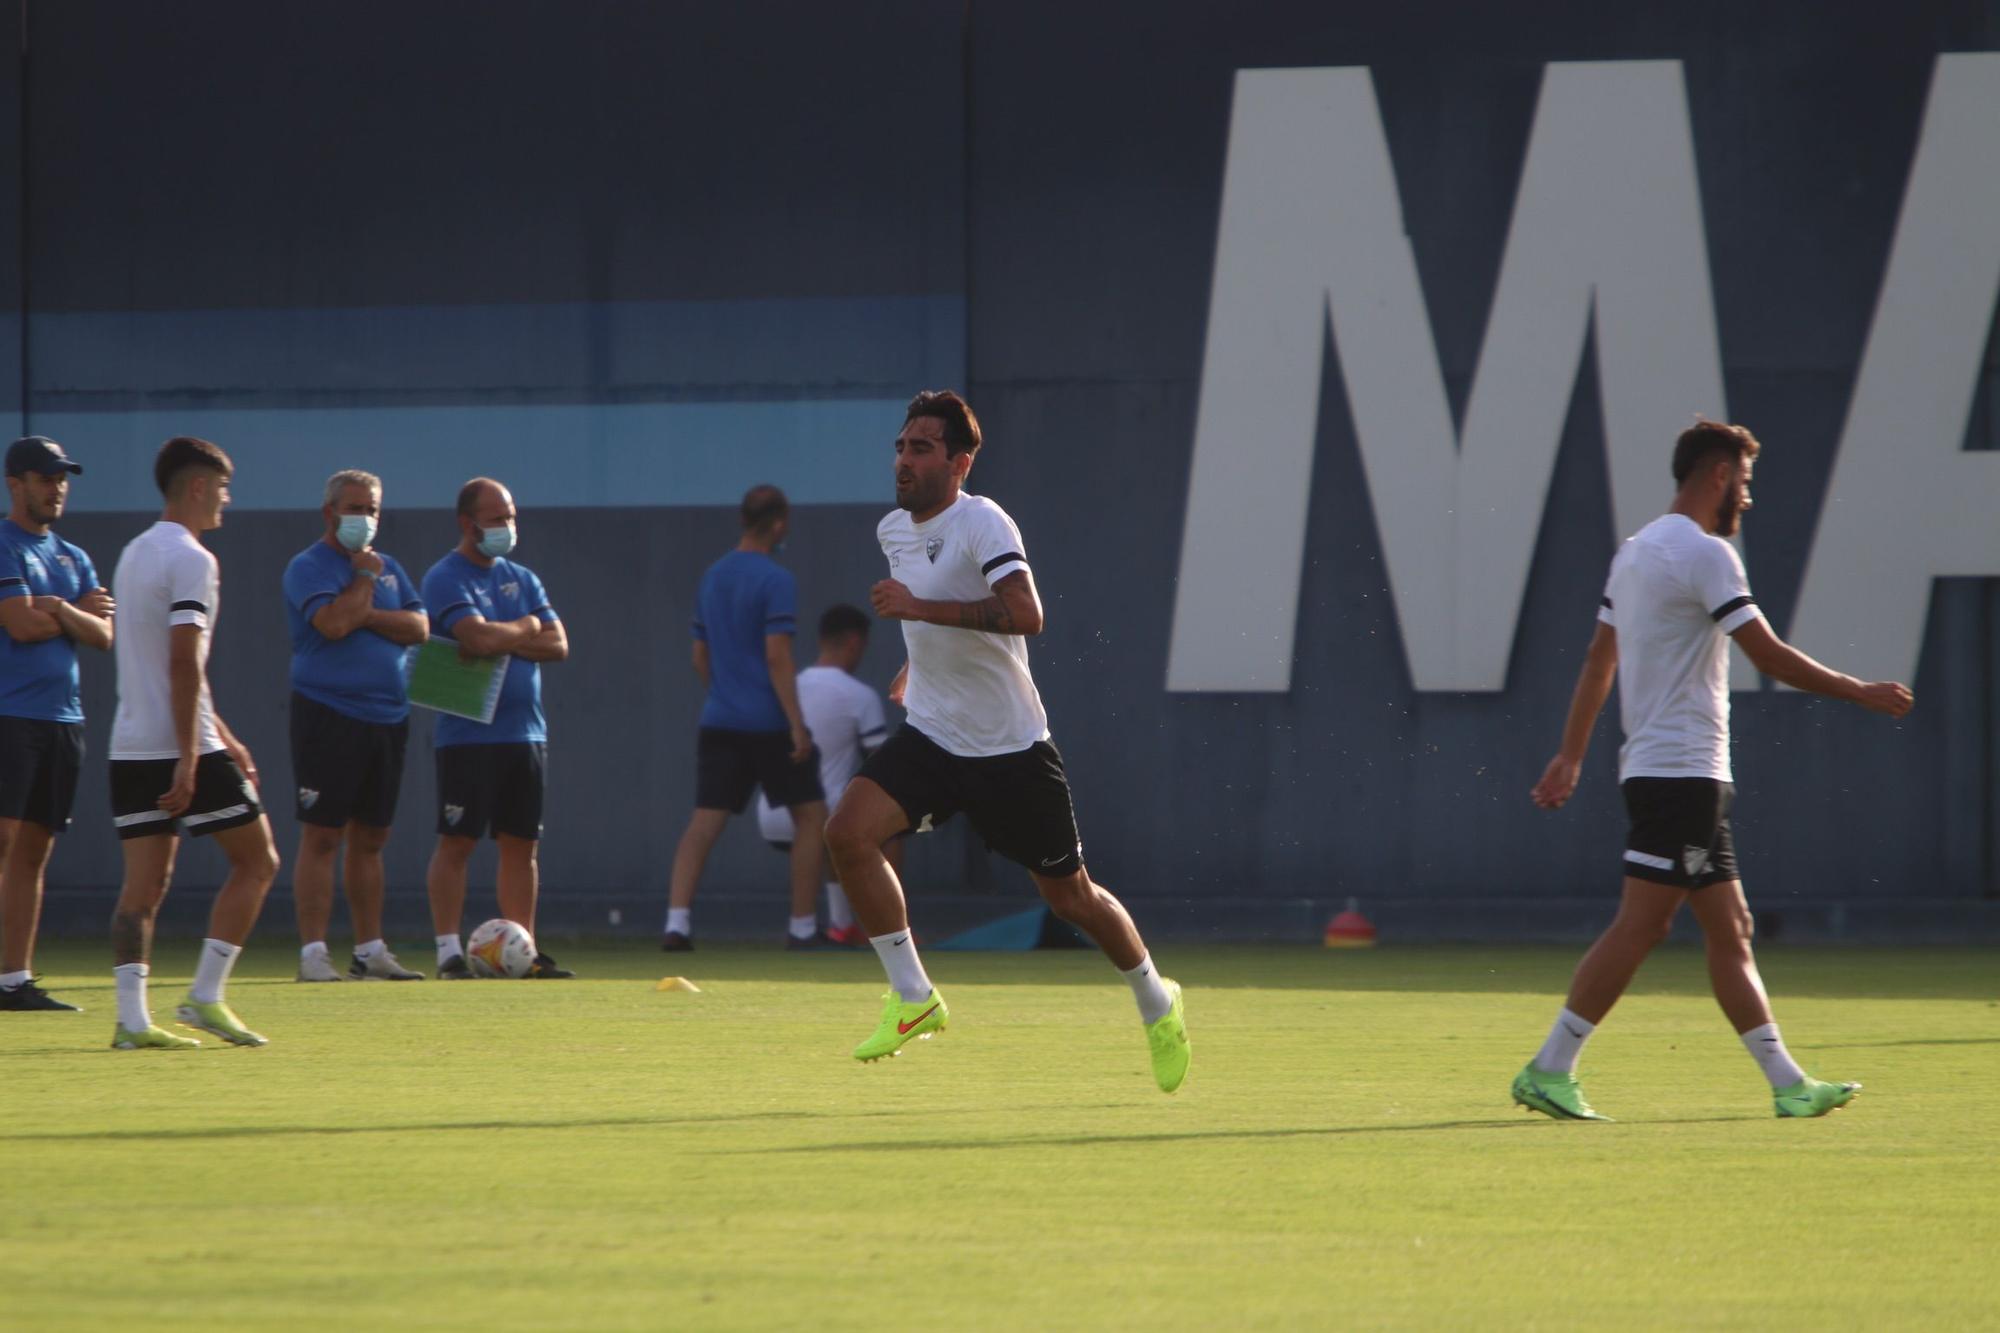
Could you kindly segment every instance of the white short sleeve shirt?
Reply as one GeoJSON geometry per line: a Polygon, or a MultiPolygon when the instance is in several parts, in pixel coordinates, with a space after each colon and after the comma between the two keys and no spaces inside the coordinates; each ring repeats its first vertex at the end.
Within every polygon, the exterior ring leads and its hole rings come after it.
{"type": "Polygon", "coordinates": [[[170,664],[171,629],[189,624],[201,628],[197,656],[203,672],[197,708],[196,747],[198,755],[222,750],[205,670],[219,607],[219,566],[214,556],[184,525],[161,519],[126,545],[116,566],[112,590],[117,603],[117,632],[114,643],[119,701],[111,735],[111,760],[178,759],[179,747],[171,709],[170,664]]]}
{"type": "MultiPolygon", "coordinates": [[[[887,733],[887,721],[882,698],[870,687],[838,667],[814,665],[800,672],[796,682],[801,713],[820,755],[820,779],[830,813],[838,804],[842,792],[859,770],[866,753],[881,745],[887,733]]],[[[772,806],[760,790],[757,808],[760,831],[770,841],[790,841],[795,831],[788,809],[772,806]]]]}

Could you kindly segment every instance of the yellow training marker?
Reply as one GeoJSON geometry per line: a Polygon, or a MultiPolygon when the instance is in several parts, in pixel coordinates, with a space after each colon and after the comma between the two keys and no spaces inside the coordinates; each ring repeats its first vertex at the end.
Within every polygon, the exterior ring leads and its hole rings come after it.
{"type": "Polygon", "coordinates": [[[678,976],[669,976],[661,979],[657,984],[655,989],[660,992],[671,991],[682,991],[700,993],[700,988],[687,978],[678,976]]]}

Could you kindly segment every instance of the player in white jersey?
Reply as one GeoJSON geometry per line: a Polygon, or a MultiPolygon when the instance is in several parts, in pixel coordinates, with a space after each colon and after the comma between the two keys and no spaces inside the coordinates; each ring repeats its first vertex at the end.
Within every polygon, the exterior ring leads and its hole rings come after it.
{"type": "Polygon", "coordinates": [[[226,980],[252,928],[279,864],[275,844],[259,799],[255,761],[214,709],[205,669],[219,606],[219,566],[198,535],[220,526],[234,466],[220,448],[204,440],[178,436],[161,447],[154,474],[165,501],[162,519],[126,545],[113,578],[120,623],[116,646],[119,703],[109,752],[112,811],[124,854],[124,877],[112,929],[118,1017],[112,1044],[115,1049],[180,1049],[200,1044],[153,1025],[145,995],[154,922],[170,882],[182,836],[213,836],[230,862],[229,875],[213,900],[209,928],[191,991],[176,1011],[179,1022],[238,1045],[257,1046],[267,1039],[244,1026],[224,1000],[226,980]]]}
{"type": "Polygon", "coordinates": [[[1750,504],[1751,477],[1760,446],[1747,428],[1702,421],[1678,437],[1671,468],[1679,489],[1671,510],[1623,543],[1612,564],[1596,628],[1573,697],[1560,747],[1531,794],[1541,808],[1558,809],[1573,794],[1594,723],[1622,666],[1620,779],[1630,819],[1618,915],[1576,968],[1566,1002],[1542,1048],[1513,1082],[1516,1103],[1558,1118],[1602,1119],[1582,1096],[1574,1074],[1582,1045],[1612,1008],[1684,903],[1690,903],[1705,937],[1709,975],[1716,999],[1771,1085],[1778,1117],[1819,1116],[1850,1101],[1860,1084],[1824,1082],[1807,1076],[1787,1052],[1773,1017],[1751,947],[1752,918],[1738,877],[1728,813],[1734,793],[1729,751],[1728,643],[1732,637],[1759,671],[1793,687],[1849,701],[1894,718],[1908,713],[1914,698],[1902,683],[1864,683],[1829,669],[1778,640],[1760,614],[1731,538],[1750,504]]]}
{"type": "Polygon", "coordinates": [[[876,614],[905,622],[904,702],[909,721],[869,758],[843,795],[826,837],[839,878],[891,979],[879,1025],[853,1052],[859,1060],[879,1059],[946,1026],[947,1010],[918,959],[900,883],[880,849],[903,830],[928,827],[962,810],[992,849],[1026,867],[1052,911],[1096,941],[1131,986],[1146,1028],[1156,1080],[1163,1091],[1174,1092],[1185,1078],[1189,1055],[1180,986],[1158,974],[1125,908],[1086,872],[1066,777],[1031,676],[1025,640],[1043,628],[1043,612],[1017,527],[997,504],[961,489],[982,442],[977,421],[959,395],[948,391],[917,394],[894,446],[897,508],[877,528],[891,576],[870,590],[876,614]]]}
{"type": "MultiPolygon", "coordinates": [[[[840,793],[860,770],[864,757],[882,744],[888,732],[882,697],[853,674],[864,657],[870,634],[870,618],[857,607],[841,604],[829,608],[818,621],[818,661],[798,674],[796,685],[800,710],[819,754],[820,781],[830,809],[837,808],[840,793]]],[[[816,938],[788,937],[788,948],[805,949],[832,944],[857,947],[867,940],[853,918],[852,909],[837,881],[829,877],[826,886],[829,928],[816,938]]],[[[767,793],[760,791],[756,807],[760,832],[774,846],[789,853],[797,830],[788,807],[772,805],[767,793]]],[[[893,869],[900,863],[900,839],[894,839],[884,848],[893,869]]]]}

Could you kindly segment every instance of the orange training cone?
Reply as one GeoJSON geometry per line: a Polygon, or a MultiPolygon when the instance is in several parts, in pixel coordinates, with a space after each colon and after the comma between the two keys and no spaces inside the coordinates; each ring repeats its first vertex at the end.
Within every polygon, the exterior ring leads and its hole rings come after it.
{"type": "Polygon", "coordinates": [[[1324,943],[1327,948],[1360,948],[1373,947],[1377,941],[1376,927],[1358,910],[1358,900],[1349,897],[1344,910],[1333,917],[1326,927],[1324,943]]]}

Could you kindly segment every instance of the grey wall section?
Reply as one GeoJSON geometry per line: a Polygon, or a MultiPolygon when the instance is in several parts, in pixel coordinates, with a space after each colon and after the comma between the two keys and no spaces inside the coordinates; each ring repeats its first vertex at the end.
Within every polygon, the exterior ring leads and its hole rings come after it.
{"type": "MultiPolygon", "coordinates": [[[[1549,60],[1680,60],[1686,77],[1729,405],[1767,441],[1747,543],[1758,596],[1782,632],[1796,604],[1938,53],[2000,47],[1991,3],[1617,7],[1545,0],[1496,12],[1430,2],[1359,14],[1293,1],[1121,11],[1052,3],[750,4],[709,11],[610,4],[214,4],[170,16],[97,0],[30,4],[32,155],[15,166],[0,116],[0,410],[21,387],[4,306],[17,289],[8,192],[26,181],[32,206],[30,410],[89,433],[66,443],[125,459],[123,427],[220,409],[276,413],[270,436],[225,439],[254,474],[310,496],[323,462],[287,445],[286,420],[337,433],[345,412],[893,400],[961,373],[988,431],[972,484],[1017,517],[1049,612],[1032,659],[1073,779],[1092,869],[1160,922],[1218,923],[1244,904],[1362,897],[1412,930],[1505,930],[1511,920],[1587,921],[1616,875],[1621,830],[1612,722],[1601,725],[1581,795],[1560,815],[1534,813],[1525,794],[1554,746],[1613,542],[1597,388],[1589,357],[1575,387],[1503,693],[1423,694],[1412,690],[1335,358],[1327,349],[1293,687],[1284,695],[1169,695],[1162,686],[1236,70],[1366,65],[1372,72],[1448,393],[1461,416],[1486,324],[1542,71],[1549,60]]],[[[1912,718],[1898,725],[1798,695],[1738,695],[1739,842],[1757,901],[1822,915],[1840,904],[1897,901],[1954,921],[2000,894],[2000,584],[1968,578],[1937,583],[1912,718]]],[[[544,869],[551,890],[651,925],[691,790],[695,698],[685,628],[698,574],[732,537],[713,495],[619,508],[617,449],[598,449],[600,508],[532,475],[508,475],[525,512],[523,558],[548,580],[577,651],[547,674],[554,771],[544,869]]],[[[226,580],[214,675],[222,707],[285,790],[283,563],[312,537],[310,514],[238,512],[214,539],[226,580]]],[[[791,551],[807,616],[881,576],[871,485],[806,478],[791,551]]],[[[56,893],[115,880],[99,767],[51,872],[56,893]]],[[[431,842],[427,725],[419,722],[390,876],[410,904],[431,842]]],[[[443,494],[394,492],[382,544],[418,571],[451,539],[443,494]]],[[[920,881],[1020,893],[1022,878],[967,851],[962,830],[917,848],[920,881]]],[[[423,450],[422,476],[469,475],[484,464],[464,434],[357,440],[357,462],[423,450]]],[[[775,896],[781,866],[739,827],[713,866],[715,892],[775,896]]],[[[92,512],[86,485],[64,530],[107,569],[146,515],[92,512]]],[[[1991,346],[1966,446],[2000,446],[1991,346]]],[[[97,754],[113,709],[107,663],[85,670],[97,754]]],[[[893,631],[878,634],[865,674],[883,685],[899,661],[893,631]]],[[[1244,918],[1307,928],[1318,908],[1244,918]]]]}

